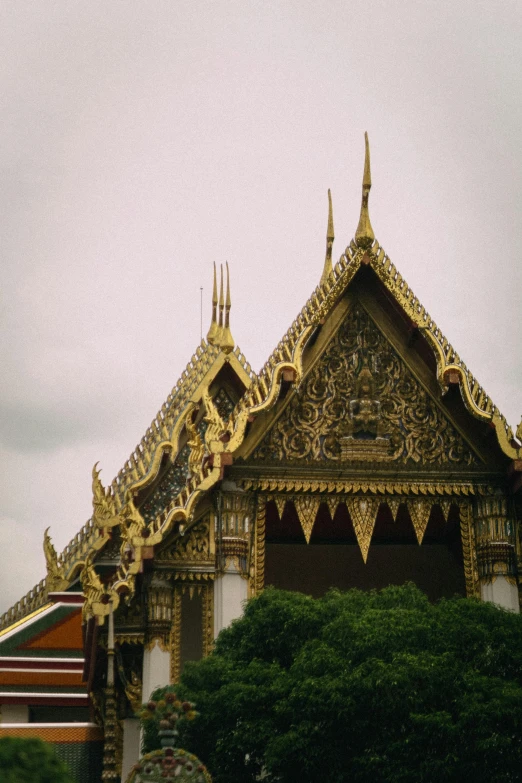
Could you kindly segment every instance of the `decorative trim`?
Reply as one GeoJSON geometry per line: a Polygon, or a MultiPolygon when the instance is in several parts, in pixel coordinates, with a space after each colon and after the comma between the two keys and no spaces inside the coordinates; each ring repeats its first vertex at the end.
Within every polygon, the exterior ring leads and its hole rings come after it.
{"type": "Polygon", "coordinates": [[[465,496],[479,494],[484,495],[493,494],[495,490],[493,486],[478,485],[471,482],[449,483],[444,482],[402,481],[365,481],[343,480],[316,480],[293,478],[269,478],[265,479],[239,479],[238,483],[244,490],[260,490],[264,492],[300,492],[348,494],[357,493],[384,495],[390,494],[401,495],[430,495],[465,496]]]}
{"type": "Polygon", "coordinates": [[[261,593],[264,588],[265,564],[265,544],[266,522],[266,506],[267,500],[266,496],[259,496],[258,498],[255,528],[255,552],[254,565],[255,569],[254,578],[254,594],[257,595],[261,593]]]}
{"type": "Polygon", "coordinates": [[[429,500],[421,499],[407,500],[407,508],[414,527],[418,543],[421,545],[429,520],[431,514],[432,504],[429,500]]]}
{"type": "Polygon", "coordinates": [[[347,498],[346,505],[352,521],[357,539],[364,563],[366,562],[376,520],[380,505],[380,500],[377,498],[364,497],[362,498],[356,497],[354,498],[347,498]]]}
{"type": "Polygon", "coordinates": [[[306,495],[302,495],[293,499],[294,504],[307,544],[309,543],[321,501],[320,496],[306,495]]]}
{"type": "Polygon", "coordinates": [[[181,605],[182,587],[175,584],[173,598],[172,621],[170,640],[170,678],[171,684],[176,684],[179,680],[181,672],[181,605]]]}
{"type": "Polygon", "coordinates": [[[145,640],[145,634],[137,632],[139,633],[127,633],[115,634],[115,641],[120,645],[125,644],[123,643],[132,644],[143,645],[145,640]]]}
{"type": "Polygon", "coordinates": [[[207,657],[211,652],[213,648],[214,638],[214,588],[213,584],[208,584],[203,587],[202,598],[202,606],[203,652],[203,657],[207,657]]]}

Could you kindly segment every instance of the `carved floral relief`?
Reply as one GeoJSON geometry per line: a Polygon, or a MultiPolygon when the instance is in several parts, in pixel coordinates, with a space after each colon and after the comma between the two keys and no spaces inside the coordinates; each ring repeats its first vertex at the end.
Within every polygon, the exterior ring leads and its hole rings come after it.
{"type": "Polygon", "coordinates": [[[361,461],[392,460],[404,463],[450,464],[473,465],[477,460],[462,437],[434,402],[363,308],[355,305],[328,346],[322,358],[305,378],[289,405],[254,452],[253,459],[269,462],[302,460],[313,461],[345,461],[351,458],[361,461]],[[373,421],[373,431],[385,448],[361,450],[359,457],[356,450],[343,448],[343,440],[364,443],[365,433],[359,433],[361,412],[365,414],[363,419],[373,421]]]}

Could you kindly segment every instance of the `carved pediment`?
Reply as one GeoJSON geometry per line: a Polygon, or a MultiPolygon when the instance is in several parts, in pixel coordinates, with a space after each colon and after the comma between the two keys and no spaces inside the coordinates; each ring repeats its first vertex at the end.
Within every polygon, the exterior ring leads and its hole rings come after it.
{"type": "Polygon", "coordinates": [[[357,304],[352,308],[320,359],[306,377],[283,412],[255,450],[251,459],[266,462],[318,461],[343,462],[394,462],[403,464],[454,465],[469,467],[478,464],[478,460],[462,436],[411,371],[380,329],[361,306],[357,304]]]}

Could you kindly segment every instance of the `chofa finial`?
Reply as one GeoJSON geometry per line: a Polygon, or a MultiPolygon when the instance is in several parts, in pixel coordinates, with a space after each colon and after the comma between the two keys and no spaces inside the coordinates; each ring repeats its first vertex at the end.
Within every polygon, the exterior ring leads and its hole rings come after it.
{"type": "Polygon", "coordinates": [[[333,272],[332,265],[332,249],[335,236],[334,234],[333,213],[331,192],[328,188],[328,218],[326,242],[326,253],[324,266],[320,282],[323,285],[333,272]]]}
{"type": "Polygon", "coordinates": [[[212,300],[212,313],[211,324],[209,330],[207,334],[207,341],[212,345],[216,344],[216,339],[218,334],[217,313],[217,307],[218,303],[217,290],[216,267],[215,262],[214,263],[213,293],[212,300]]]}
{"type": "Polygon", "coordinates": [[[369,147],[368,134],[365,132],[365,158],[362,191],[362,198],[360,218],[358,226],[355,235],[356,244],[360,247],[365,248],[369,248],[373,243],[375,236],[370,221],[368,205],[369,194],[371,187],[370,152],[369,147]]]}

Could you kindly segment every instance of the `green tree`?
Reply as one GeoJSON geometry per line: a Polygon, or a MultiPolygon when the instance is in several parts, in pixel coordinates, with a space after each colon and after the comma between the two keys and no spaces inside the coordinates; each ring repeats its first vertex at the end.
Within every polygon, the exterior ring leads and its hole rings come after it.
{"type": "Polygon", "coordinates": [[[75,783],[66,766],[57,756],[52,746],[37,738],[22,738],[5,736],[0,738],[0,782],[5,783],[75,783]]]}
{"type": "MultiPolygon", "coordinates": [[[[522,781],[522,618],[488,604],[468,599],[444,600],[434,606],[413,584],[371,592],[329,592],[322,600],[270,588],[246,605],[244,616],[219,635],[212,656],[186,666],[180,682],[175,688],[180,698],[194,701],[199,714],[193,722],[180,726],[180,744],[205,761],[216,783],[277,783],[349,783],[442,783],[522,781]]],[[[158,745],[155,726],[148,724],[145,741],[149,749],[158,745]]]]}

